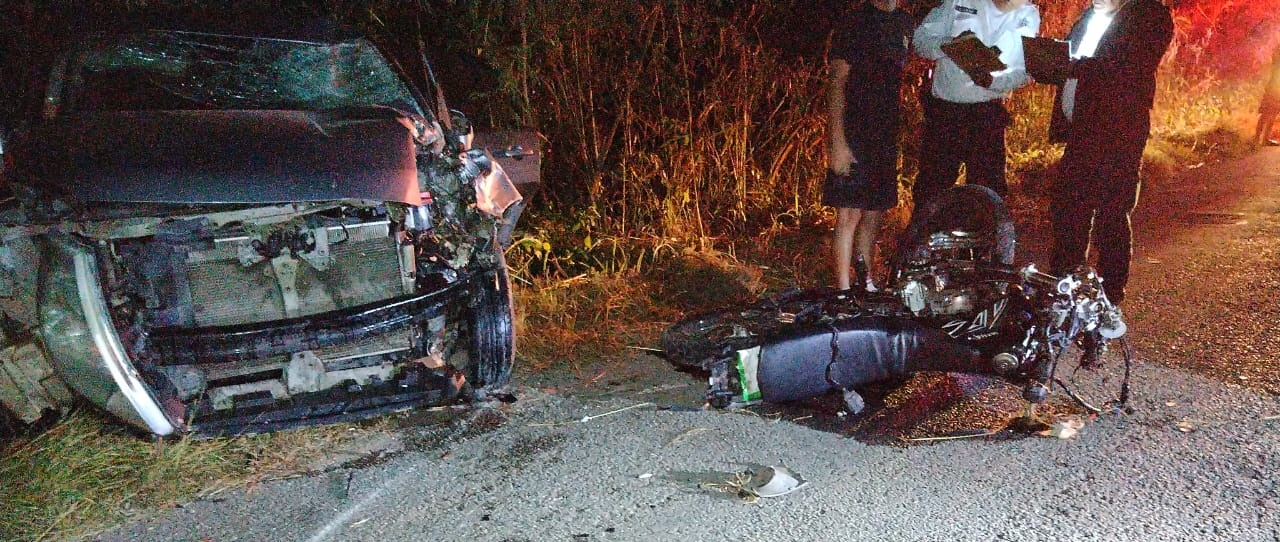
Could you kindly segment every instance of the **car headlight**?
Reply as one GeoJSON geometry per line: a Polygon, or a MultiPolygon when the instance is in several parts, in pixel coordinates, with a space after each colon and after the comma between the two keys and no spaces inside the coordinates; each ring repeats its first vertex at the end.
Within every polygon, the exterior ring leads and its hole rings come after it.
{"type": "Polygon", "coordinates": [[[69,237],[52,235],[38,237],[41,260],[38,294],[41,323],[40,331],[51,360],[69,386],[91,401],[127,422],[161,436],[172,434],[176,427],[163,411],[151,390],[140,377],[112,324],[103,296],[93,252],[69,237]]]}

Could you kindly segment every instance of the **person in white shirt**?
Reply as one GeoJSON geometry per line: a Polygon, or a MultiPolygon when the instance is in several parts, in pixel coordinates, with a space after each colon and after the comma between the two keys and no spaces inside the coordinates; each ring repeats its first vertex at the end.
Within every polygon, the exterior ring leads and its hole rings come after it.
{"type": "Polygon", "coordinates": [[[935,62],[930,93],[922,98],[924,106],[924,126],[920,148],[920,168],[912,191],[915,208],[920,210],[927,201],[956,183],[961,164],[965,165],[966,183],[984,185],[1003,197],[1008,192],[1005,177],[1005,131],[1011,119],[1002,102],[1011,91],[1027,84],[1030,80],[1026,72],[1021,37],[1034,37],[1038,33],[1041,21],[1038,8],[1026,0],[944,0],[940,5],[931,10],[914,32],[913,45],[918,55],[935,62]],[[943,46],[967,33],[972,33],[983,45],[998,49],[1000,61],[1007,67],[995,72],[965,71],[943,51],[943,46]]]}
{"type": "Polygon", "coordinates": [[[1150,112],[1155,96],[1156,74],[1162,58],[1171,41],[1174,27],[1170,10],[1158,0],[1091,0],[1091,8],[1085,11],[1068,35],[1071,60],[1046,83],[1061,84],[1050,128],[1050,140],[1066,144],[1056,180],[1050,190],[1049,216],[1054,227],[1050,266],[1056,274],[1087,263],[1091,243],[1097,251],[1097,268],[1108,298],[1117,305],[1124,299],[1130,264],[1132,241],[1131,213],[1138,201],[1142,156],[1150,131],[1150,112]]]}

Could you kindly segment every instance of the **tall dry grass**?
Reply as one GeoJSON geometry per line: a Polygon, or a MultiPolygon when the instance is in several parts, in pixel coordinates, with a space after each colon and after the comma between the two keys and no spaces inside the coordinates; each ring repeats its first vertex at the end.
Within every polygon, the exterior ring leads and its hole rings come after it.
{"type": "MultiPolygon", "coordinates": [[[[551,258],[570,276],[600,268],[610,257],[593,248],[602,239],[619,239],[635,248],[667,243],[704,247],[747,236],[766,236],[782,227],[830,223],[829,211],[817,205],[818,184],[823,167],[825,50],[808,39],[793,50],[777,46],[775,25],[809,3],[793,1],[757,2],[736,10],[721,2],[675,0],[664,2],[517,2],[518,10],[475,10],[467,28],[485,29],[479,51],[502,71],[511,108],[507,121],[537,127],[550,142],[546,189],[527,224],[531,243],[518,247],[511,261],[534,263],[530,268],[543,275],[551,258]],[[536,245],[536,258],[524,250],[536,245]]],[[[1212,50],[1216,35],[1201,28],[1250,9],[1220,10],[1209,22],[1197,2],[1184,2],[1178,13],[1179,34],[1161,74],[1161,91],[1154,114],[1156,139],[1218,129],[1227,117],[1239,115],[1239,93],[1214,77],[1201,51],[1212,50]]],[[[1014,94],[1009,103],[1015,119],[1007,138],[1015,188],[1022,172],[1043,173],[1061,156],[1061,148],[1047,143],[1053,88],[1035,84],[1014,94]]],[[[915,175],[921,119],[915,82],[926,66],[913,65],[903,92],[905,124],[901,139],[902,186],[908,189],[915,175]]],[[[1087,3],[1079,0],[1041,0],[1042,35],[1063,36],[1087,3]]],[[[911,204],[904,189],[901,206],[891,224],[904,222],[911,204]]]]}
{"type": "Polygon", "coordinates": [[[0,530],[0,541],[75,540],[149,511],[182,503],[201,495],[210,495],[228,488],[242,487],[278,478],[306,474],[342,450],[359,449],[361,444],[387,429],[387,423],[377,422],[360,426],[347,424],[257,436],[203,440],[181,439],[155,443],[121,431],[111,421],[90,410],[78,410],[41,435],[0,445],[0,530]]]}

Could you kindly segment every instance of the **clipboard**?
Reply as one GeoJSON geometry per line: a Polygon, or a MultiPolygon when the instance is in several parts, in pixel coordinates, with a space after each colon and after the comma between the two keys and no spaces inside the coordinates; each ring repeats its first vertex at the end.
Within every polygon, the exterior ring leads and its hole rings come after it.
{"type": "Polygon", "coordinates": [[[986,46],[981,40],[971,33],[965,33],[942,45],[941,50],[966,73],[995,72],[1006,69],[1007,65],[999,59],[1000,51],[996,48],[986,46]]]}
{"type": "Polygon", "coordinates": [[[1057,85],[1064,83],[1067,76],[1070,59],[1070,42],[1044,37],[1027,37],[1023,36],[1022,42],[1027,73],[1038,82],[1057,85]]]}

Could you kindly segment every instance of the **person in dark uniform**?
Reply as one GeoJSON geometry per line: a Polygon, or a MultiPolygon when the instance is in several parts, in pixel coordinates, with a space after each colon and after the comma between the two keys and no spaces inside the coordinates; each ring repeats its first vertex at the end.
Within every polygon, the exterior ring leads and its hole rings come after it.
{"type": "Polygon", "coordinates": [[[824,190],[823,204],[838,208],[834,248],[834,262],[838,289],[851,288],[850,267],[856,237],[858,258],[852,262],[859,276],[857,287],[874,291],[875,287],[867,266],[874,261],[875,245],[883,212],[896,206],[898,199],[898,134],[900,122],[899,101],[902,69],[908,54],[910,36],[914,22],[908,14],[898,8],[898,0],[871,0],[839,24],[833,49],[828,93],[829,131],[829,166],[833,174],[848,174],[852,166],[861,168],[869,181],[851,190],[834,192],[824,190]]]}
{"type": "Polygon", "coordinates": [[[1066,144],[1059,175],[1050,190],[1050,216],[1053,226],[1052,268],[1057,274],[1087,262],[1090,241],[1097,250],[1097,267],[1109,299],[1117,304],[1124,299],[1130,266],[1132,235],[1130,216],[1138,201],[1142,155],[1150,132],[1150,110],[1154,101],[1156,71],[1173,36],[1171,11],[1158,0],[1092,0],[1092,7],[1084,12],[1068,35],[1071,59],[1062,72],[1059,90],[1050,129],[1050,140],[1066,144]]]}
{"type": "Polygon", "coordinates": [[[1280,47],[1277,47],[1273,53],[1259,109],[1259,115],[1254,136],[1254,145],[1280,146],[1280,142],[1272,137],[1272,131],[1275,119],[1280,113],[1280,47]]]}

